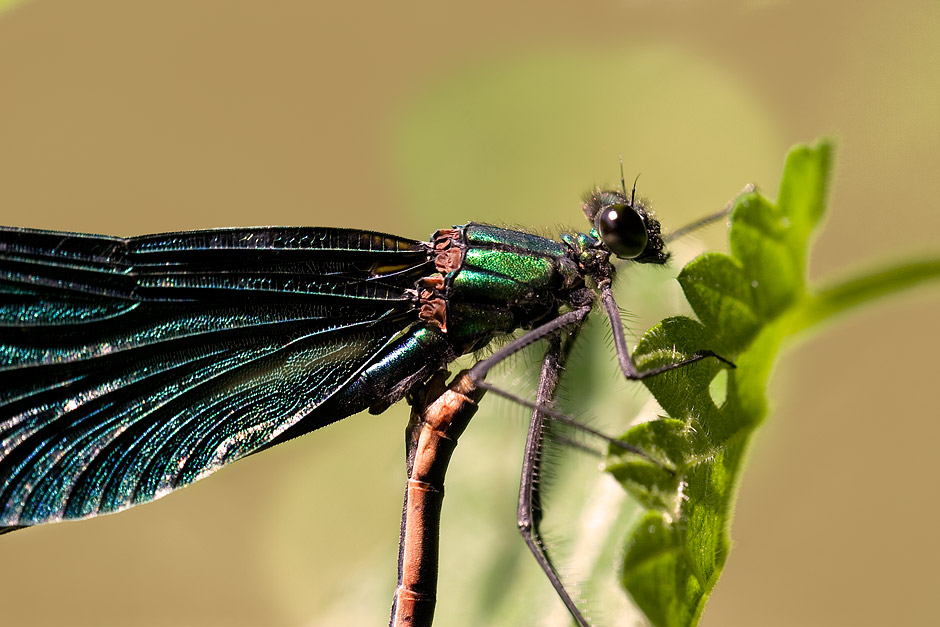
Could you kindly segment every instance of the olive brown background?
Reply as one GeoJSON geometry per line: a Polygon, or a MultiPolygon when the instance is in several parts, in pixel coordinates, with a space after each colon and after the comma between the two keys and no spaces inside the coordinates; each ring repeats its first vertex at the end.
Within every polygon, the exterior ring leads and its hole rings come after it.
{"type": "MultiPolygon", "coordinates": [[[[794,143],[830,135],[838,144],[829,218],[811,256],[811,278],[821,282],[889,259],[937,252],[940,233],[940,6],[937,2],[679,1],[318,3],[203,0],[155,2],[29,0],[0,13],[0,220],[2,224],[125,235],[222,226],[329,225],[368,228],[424,239],[434,230],[471,220],[528,225],[548,234],[562,224],[583,228],[578,195],[595,184],[619,183],[618,155],[667,226],[675,227],[722,206],[748,181],[774,196],[786,150],[794,143]]],[[[733,522],[734,550],[704,617],[705,625],[919,625],[934,620],[939,570],[940,412],[937,408],[940,292],[934,285],[854,313],[785,352],[772,381],[772,415],[755,439],[733,522]]],[[[111,517],[20,531],[0,538],[0,623],[20,625],[287,625],[382,624],[394,585],[406,410],[398,407],[380,416],[359,415],[235,465],[168,498],[111,517]]],[[[514,531],[514,499],[525,425],[525,413],[489,398],[455,454],[444,517],[439,624],[566,624],[567,619],[514,531]]],[[[620,306],[637,312],[633,332],[684,307],[672,281],[679,264],[668,270],[630,269],[622,281],[644,287],[622,294],[620,306]]],[[[641,409],[644,392],[616,379],[610,356],[599,358],[615,398],[641,409]]],[[[680,263],[705,246],[722,246],[721,226],[676,247],[680,263]]],[[[605,624],[634,624],[637,618],[597,614],[605,624]]]]}

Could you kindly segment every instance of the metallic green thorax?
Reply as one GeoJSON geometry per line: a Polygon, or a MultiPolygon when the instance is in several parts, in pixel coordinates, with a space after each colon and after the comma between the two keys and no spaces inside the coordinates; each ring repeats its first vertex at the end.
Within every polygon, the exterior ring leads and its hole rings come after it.
{"type": "Polygon", "coordinates": [[[519,231],[472,223],[461,227],[440,231],[432,238],[435,263],[440,275],[428,278],[421,293],[422,318],[439,326],[447,332],[456,353],[466,353],[484,346],[495,336],[511,332],[518,328],[530,328],[548,318],[554,317],[573,291],[585,287],[582,272],[573,258],[575,254],[571,245],[519,231]]]}
{"type": "Polygon", "coordinates": [[[369,408],[376,414],[398,400],[417,382],[422,381],[458,356],[484,347],[494,338],[520,329],[529,329],[557,316],[560,308],[571,304],[574,292],[585,292],[584,269],[597,262],[599,253],[605,262],[609,254],[597,249],[597,240],[588,235],[565,236],[561,242],[514,230],[471,223],[436,232],[425,246],[429,260],[437,271],[419,280],[410,295],[417,301],[420,324],[413,326],[387,346],[377,358],[345,389],[330,401],[343,408],[337,413],[349,414],[359,410],[364,399],[376,399],[369,408]]]}

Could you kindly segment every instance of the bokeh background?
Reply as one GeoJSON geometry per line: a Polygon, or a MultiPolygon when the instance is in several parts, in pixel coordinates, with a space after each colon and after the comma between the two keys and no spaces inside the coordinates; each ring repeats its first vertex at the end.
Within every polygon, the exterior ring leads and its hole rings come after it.
{"type": "MultiPolygon", "coordinates": [[[[561,225],[582,226],[578,196],[593,185],[619,183],[618,156],[666,225],[675,227],[720,207],[750,181],[774,196],[787,147],[826,134],[839,144],[829,218],[812,255],[811,277],[821,282],[892,259],[936,253],[940,243],[940,4],[934,2],[736,0],[442,3],[433,1],[332,3],[219,0],[153,2],[30,0],[0,4],[0,139],[0,223],[125,235],[168,230],[272,224],[368,227],[423,239],[435,229],[472,220],[526,225],[551,234],[561,225]]],[[[914,291],[841,320],[786,352],[771,383],[773,413],[754,441],[733,524],[734,551],[704,615],[704,625],[923,625],[937,619],[940,413],[936,399],[940,289],[914,291]]],[[[380,416],[358,416],[234,465],[196,486],[116,516],[22,531],[0,538],[0,623],[14,625],[371,625],[385,623],[394,585],[406,411],[398,406],[380,416]]],[[[455,454],[445,507],[438,625],[566,625],[567,618],[516,534],[514,505],[526,413],[489,398],[455,454]]],[[[651,411],[640,388],[618,380],[601,329],[587,334],[597,348],[578,357],[600,386],[583,378],[567,392],[575,411],[617,432],[636,414],[651,411]]],[[[596,508],[618,498],[596,473],[597,459],[559,465],[551,502],[575,527],[554,540],[562,552],[578,554],[601,534],[591,527],[596,508]]],[[[636,268],[625,272],[620,304],[636,313],[629,327],[639,333],[659,316],[684,310],[673,280],[679,264],[667,270],[636,268]]],[[[603,580],[583,593],[599,624],[642,624],[640,618],[605,603],[603,580]]],[[[678,262],[724,241],[721,226],[676,246],[678,262]]],[[[505,385],[524,392],[536,357],[528,354],[503,371],[505,385]]],[[[629,527],[629,512],[606,524],[606,535],[629,527]]],[[[564,570],[574,583],[589,575],[577,563],[564,570]]]]}

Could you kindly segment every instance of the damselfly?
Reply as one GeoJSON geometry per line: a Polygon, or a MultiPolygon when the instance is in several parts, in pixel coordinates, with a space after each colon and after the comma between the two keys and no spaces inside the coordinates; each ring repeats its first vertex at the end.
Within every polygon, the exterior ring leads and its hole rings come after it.
{"type": "Polygon", "coordinates": [[[128,238],[15,228],[0,228],[0,527],[4,531],[44,523],[97,516],[153,500],[212,473],[229,463],[366,409],[380,413],[459,356],[476,351],[497,338],[524,331],[470,370],[470,380],[478,387],[507,395],[484,380],[492,366],[539,339],[550,338],[534,399],[518,399],[534,408],[523,472],[518,521],[524,537],[575,619],[586,625],[538,540],[537,450],[544,416],[566,419],[549,407],[570,346],[590,311],[598,303],[609,318],[621,371],[628,379],[642,379],[714,355],[706,350],[654,370],[638,371],[629,355],[620,315],[611,290],[615,259],[662,265],[668,259],[659,223],[645,206],[624,190],[593,192],[582,205],[592,230],[562,234],[558,241],[521,231],[473,223],[437,231],[427,243],[370,231],[330,228],[245,228],[169,233],[128,238]]]}

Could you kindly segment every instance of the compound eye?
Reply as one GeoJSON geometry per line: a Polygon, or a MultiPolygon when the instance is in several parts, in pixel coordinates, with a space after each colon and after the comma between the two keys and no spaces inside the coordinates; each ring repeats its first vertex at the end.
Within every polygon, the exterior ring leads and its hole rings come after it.
{"type": "Polygon", "coordinates": [[[643,254],[649,239],[646,222],[635,209],[625,204],[618,204],[605,207],[600,211],[596,219],[596,228],[607,248],[616,256],[623,259],[631,259],[643,254]]]}

